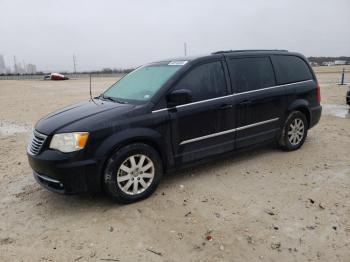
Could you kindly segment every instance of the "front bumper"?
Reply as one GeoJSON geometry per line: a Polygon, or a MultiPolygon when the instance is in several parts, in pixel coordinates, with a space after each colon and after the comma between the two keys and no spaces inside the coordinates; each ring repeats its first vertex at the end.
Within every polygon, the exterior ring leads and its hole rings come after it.
{"type": "Polygon", "coordinates": [[[37,182],[45,188],[58,193],[70,194],[83,193],[85,192],[90,193],[97,193],[101,191],[101,184],[99,162],[91,159],[85,160],[79,160],[79,153],[66,154],[53,150],[46,150],[36,155],[34,155],[27,151],[28,162],[33,170],[33,174],[37,182]]]}
{"type": "Polygon", "coordinates": [[[38,174],[37,172],[33,171],[33,175],[35,179],[40,185],[49,190],[54,192],[63,194],[66,193],[64,185],[60,181],[46,176],[38,174]]]}

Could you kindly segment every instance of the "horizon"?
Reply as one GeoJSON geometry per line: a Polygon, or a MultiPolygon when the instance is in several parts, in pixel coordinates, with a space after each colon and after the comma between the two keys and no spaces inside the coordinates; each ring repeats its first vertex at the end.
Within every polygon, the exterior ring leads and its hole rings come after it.
{"type": "MultiPolygon", "coordinates": [[[[44,74],[58,72],[56,73],[73,74],[78,74],[99,73],[110,73],[110,72],[107,71],[112,71],[111,73],[124,73],[127,71],[129,71],[133,70],[137,67],[131,67],[125,68],[121,67],[115,68],[117,67],[106,67],[102,68],[89,70],[77,70],[75,73],[74,70],[61,70],[59,71],[43,69],[45,70],[37,70],[35,74],[44,74]]],[[[350,58],[350,56],[342,55],[338,56],[309,56],[305,57],[310,61],[308,62],[314,62],[310,60],[325,59],[330,59],[330,60],[326,62],[333,62],[337,60],[338,59],[346,59],[343,61],[348,61],[350,58]]],[[[21,74],[33,74],[29,72],[24,73],[16,72],[18,73],[12,72],[14,69],[14,63],[12,66],[7,64],[6,65],[6,60],[5,62],[5,67],[11,69],[11,71],[11,72],[5,74],[12,75],[21,74]]],[[[23,64],[19,62],[16,66],[20,66],[23,64]]],[[[31,63],[26,63],[26,65],[34,65],[31,63]]],[[[4,55],[0,54],[0,61],[2,56],[4,55]]],[[[321,64],[320,64],[317,66],[325,66],[321,64]]],[[[239,51],[237,50],[230,50],[233,51],[239,51]]],[[[0,72],[0,74],[4,75],[4,74],[0,72]]],[[[344,65],[349,65],[348,63],[344,65]]],[[[155,61],[151,61],[149,62],[153,62],[155,61]]],[[[344,64],[340,64],[338,65],[342,65],[344,64]]],[[[35,63],[34,66],[36,66],[35,63]]],[[[288,51],[290,50],[285,50],[288,51]]]]}

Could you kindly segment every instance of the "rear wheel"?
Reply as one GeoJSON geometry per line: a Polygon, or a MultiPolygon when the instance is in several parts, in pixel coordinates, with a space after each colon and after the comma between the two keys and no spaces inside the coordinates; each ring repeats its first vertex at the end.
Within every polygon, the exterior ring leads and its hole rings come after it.
{"type": "Polygon", "coordinates": [[[283,150],[290,151],[296,150],[300,148],[303,144],[307,136],[308,128],[308,123],[306,117],[302,112],[298,111],[293,111],[288,117],[283,128],[281,136],[279,141],[279,145],[283,150]]]}
{"type": "Polygon", "coordinates": [[[106,192],[115,200],[122,203],[129,203],[138,201],[151,195],[156,189],[162,176],[162,169],[161,160],[156,150],[145,144],[135,143],[122,148],[112,155],[109,160],[104,175],[104,187],[106,192]]]}

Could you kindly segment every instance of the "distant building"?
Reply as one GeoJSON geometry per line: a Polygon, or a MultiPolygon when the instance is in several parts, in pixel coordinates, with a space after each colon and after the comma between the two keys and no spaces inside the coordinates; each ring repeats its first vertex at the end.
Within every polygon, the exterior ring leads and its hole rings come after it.
{"type": "Polygon", "coordinates": [[[31,65],[30,63],[26,65],[26,73],[29,74],[36,74],[36,65],[32,64],[31,65]]]}
{"type": "Polygon", "coordinates": [[[15,72],[18,74],[25,74],[26,72],[25,68],[24,68],[20,62],[18,62],[17,64],[16,62],[15,68],[15,72]]]}
{"type": "Polygon", "coordinates": [[[334,63],[336,65],[345,65],[346,63],[346,61],[344,60],[335,60],[334,63]]]}
{"type": "Polygon", "coordinates": [[[5,61],[4,60],[3,55],[0,55],[0,74],[5,74],[7,70],[5,65],[5,61]]]}
{"type": "Polygon", "coordinates": [[[322,65],[326,66],[330,66],[335,65],[335,62],[331,61],[325,61],[327,62],[323,62],[322,65]]]}

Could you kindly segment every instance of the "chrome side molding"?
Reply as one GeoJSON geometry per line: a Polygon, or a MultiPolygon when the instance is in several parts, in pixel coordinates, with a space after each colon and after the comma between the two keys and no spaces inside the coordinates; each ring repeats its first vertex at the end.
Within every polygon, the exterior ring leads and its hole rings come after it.
{"type": "MultiPolygon", "coordinates": [[[[180,108],[197,104],[213,101],[229,97],[245,94],[257,92],[268,90],[276,88],[288,86],[313,81],[315,80],[311,79],[310,80],[306,80],[292,83],[280,85],[273,86],[260,89],[243,92],[231,94],[231,95],[222,96],[214,98],[198,101],[190,103],[177,106],[174,108],[180,108]]],[[[171,108],[163,108],[161,109],[160,109],[152,111],[152,113],[156,113],[169,110],[171,108]]]]}
{"type": "Polygon", "coordinates": [[[187,140],[181,142],[180,145],[184,145],[190,143],[196,142],[202,140],[218,136],[227,134],[254,127],[261,125],[262,125],[276,121],[280,120],[278,119],[280,118],[275,118],[255,123],[249,125],[243,126],[236,128],[215,133],[199,137],[187,140]]]}

